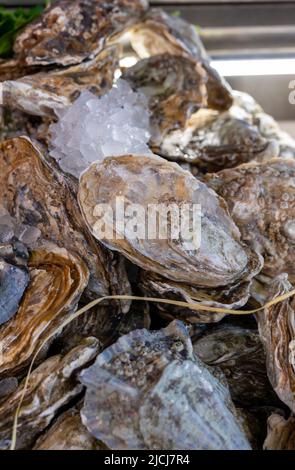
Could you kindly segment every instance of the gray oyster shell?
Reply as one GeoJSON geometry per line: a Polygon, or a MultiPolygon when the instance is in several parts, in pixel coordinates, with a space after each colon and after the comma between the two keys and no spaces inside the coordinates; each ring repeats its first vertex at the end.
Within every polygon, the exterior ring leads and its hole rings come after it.
{"type": "Polygon", "coordinates": [[[204,364],[193,356],[191,343],[185,325],[176,321],[163,330],[152,332],[145,330],[136,330],[123,337],[97,357],[95,364],[88,369],[83,371],[80,377],[82,382],[86,387],[86,395],[81,414],[83,423],[94,436],[103,442],[111,449],[159,449],[163,450],[208,449],[250,449],[249,443],[237,420],[227,387],[210,373],[204,364]]]}
{"type": "Polygon", "coordinates": [[[80,179],[78,197],[83,215],[93,235],[110,248],[120,252],[135,264],[147,271],[151,271],[171,280],[197,286],[208,287],[226,286],[232,283],[250,280],[261,268],[261,258],[240,243],[238,230],[228,215],[223,201],[203,183],[194,178],[189,172],[182,170],[180,166],[153,155],[141,156],[135,154],[105,158],[103,162],[95,162],[83,173],[80,179]],[[194,236],[189,244],[181,238],[174,240],[169,233],[166,238],[132,237],[125,227],[122,233],[117,233],[117,225],[106,221],[112,231],[112,237],[101,234],[96,223],[101,218],[95,215],[95,208],[107,203],[115,213],[117,196],[123,197],[126,203],[139,204],[147,213],[149,204],[175,204],[179,209],[184,203],[201,205],[201,242],[199,248],[194,236]]]}
{"type": "Polygon", "coordinates": [[[0,325],[8,321],[17,312],[19,303],[26,288],[29,282],[29,276],[28,272],[23,269],[5,262],[0,257],[0,325]]]}

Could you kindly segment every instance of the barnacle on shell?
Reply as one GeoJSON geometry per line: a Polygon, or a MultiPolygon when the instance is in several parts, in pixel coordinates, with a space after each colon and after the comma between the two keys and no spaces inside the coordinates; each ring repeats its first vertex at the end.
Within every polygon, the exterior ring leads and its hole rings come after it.
{"type": "Polygon", "coordinates": [[[226,386],[211,374],[204,364],[193,356],[191,343],[185,326],[180,322],[173,322],[165,329],[153,332],[145,330],[136,330],[121,338],[97,357],[95,364],[81,373],[81,381],[86,387],[86,395],[81,414],[83,423],[94,436],[103,442],[111,449],[160,449],[164,450],[189,449],[250,449],[249,443],[235,416],[235,411],[226,386]]]}

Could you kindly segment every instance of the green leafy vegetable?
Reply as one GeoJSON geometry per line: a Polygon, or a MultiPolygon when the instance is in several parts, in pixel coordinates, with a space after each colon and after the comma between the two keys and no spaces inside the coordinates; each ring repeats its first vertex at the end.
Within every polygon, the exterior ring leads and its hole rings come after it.
{"type": "Polygon", "coordinates": [[[13,46],[15,38],[18,32],[26,25],[32,21],[38,16],[40,15],[44,7],[40,6],[37,6],[29,9],[21,8],[14,9],[14,10],[3,7],[0,7],[0,57],[5,58],[9,57],[13,55],[13,46]]]}

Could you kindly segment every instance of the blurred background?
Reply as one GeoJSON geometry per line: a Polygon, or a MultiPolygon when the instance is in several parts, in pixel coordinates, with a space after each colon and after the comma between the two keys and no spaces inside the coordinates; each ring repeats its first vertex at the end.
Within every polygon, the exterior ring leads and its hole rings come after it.
{"type": "MultiPolygon", "coordinates": [[[[225,76],[233,88],[248,92],[259,102],[266,111],[280,121],[281,125],[295,137],[295,105],[289,102],[289,94],[295,87],[295,1],[255,0],[225,0],[217,1],[209,0],[205,1],[197,0],[155,0],[149,2],[153,6],[160,6],[170,13],[181,17],[196,25],[206,48],[213,61],[212,65],[216,67],[221,74],[225,76]]],[[[46,3],[39,0],[1,0],[0,5],[5,5],[11,7],[32,5],[46,3]]]]}

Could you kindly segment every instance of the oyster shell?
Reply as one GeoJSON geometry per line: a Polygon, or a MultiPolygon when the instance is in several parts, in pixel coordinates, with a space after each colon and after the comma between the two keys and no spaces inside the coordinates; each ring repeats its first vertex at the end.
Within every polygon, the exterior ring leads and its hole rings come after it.
{"type": "MultiPolygon", "coordinates": [[[[76,380],[76,374],[84,367],[90,364],[97,354],[97,340],[94,338],[87,338],[63,357],[59,355],[51,357],[45,361],[32,372],[21,409],[18,421],[17,450],[32,447],[37,437],[51,422],[58,412],[63,407],[82,392],[82,386],[76,380]]],[[[7,400],[0,404],[0,449],[5,449],[9,448],[12,427],[14,418],[13,414],[20,401],[24,385],[23,381],[17,389],[7,400]]]]}
{"type": "MultiPolygon", "coordinates": [[[[279,398],[295,413],[295,300],[292,298],[267,308],[261,313],[256,315],[260,334],[266,353],[266,362],[269,379],[279,398]]],[[[269,300],[286,293],[293,289],[286,274],[282,274],[275,279],[272,283],[269,290],[269,300]]]]}
{"type": "Polygon", "coordinates": [[[17,313],[10,321],[0,327],[0,340],[2,347],[2,353],[0,367],[0,373],[10,374],[21,370],[28,362],[30,358],[39,346],[40,342],[44,339],[65,320],[67,314],[75,308],[88,282],[88,271],[85,264],[78,256],[57,247],[50,246],[50,250],[40,249],[33,252],[30,261],[30,283],[25,293],[17,313]]]}
{"type": "Polygon", "coordinates": [[[27,286],[29,281],[29,277],[27,272],[22,268],[12,265],[6,262],[0,258],[0,325],[8,321],[17,312],[19,303],[25,290],[27,286]]]}
{"type": "Polygon", "coordinates": [[[295,450],[295,417],[291,417],[287,420],[282,416],[278,414],[272,414],[268,420],[268,433],[264,443],[264,450],[295,450]]]}
{"type": "Polygon", "coordinates": [[[276,402],[277,400],[275,395],[271,388],[267,375],[265,364],[265,356],[261,342],[257,331],[230,325],[221,325],[204,332],[202,336],[193,341],[193,346],[194,352],[205,364],[221,368],[227,379],[232,399],[237,403],[244,406],[257,405],[267,403],[276,402]]]}
{"type": "Polygon", "coordinates": [[[161,9],[155,8],[150,8],[141,22],[139,22],[129,30],[131,45],[140,58],[147,58],[154,55],[168,53],[172,55],[181,55],[187,57],[192,57],[196,60],[207,60],[207,55],[196,29],[193,25],[187,22],[182,19],[168,14],[161,9]]]}
{"type": "Polygon", "coordinates": [[[119,66],[119,57],[117,47],[113,46],[105,49],[93,59],[71,67],[49,71],[42,71],[33,75],[28,75],[13,81],[6,81],[0,85],[2,88],[4,106],[19,110],[37,116],[53,118],[57,117],[58,113],[71,104],[80,94],[84,90],[88,90],[97,95],[100,96],[112,87],[115,71],[119,66]]]}
{"type": "Polygon", "coordinates": [[[111,449],[159,449],[163,450],[190,449],[250,449],[249,444],[235,417],[228,390],[200,361],[193,357],[191,343],[185,326],[180,322],[173,322],[166,328],[159,331],[135,330],[99,355],[94,365],[81,373],[81,381],[86,387],[86,395],[81,414],[83,423],[94,436],[102,441],[111,449]]]}
{"type": "Polygon", "coordinates": [[[48,65],[53,64],[68,65],[80,63],[86,58],[94,56],[102,50],[109,38],[134,24],[149,6],[146,0],[58,0],[44,11],[42,15],[24,29],[16,38],[14,47],[15,55],[27,65],[48,65]]]}
{"type": "MultiPolygon", "coordinates": [[[[157,297],[184,301],[193,304],[197,307],[198,302],[202,302],[202,305],[205,305],[219,308],[236,309],[240,308],[246,304],[250,296],[250,288],[253,282],[243,282],[226,287],[216,288],[203,288],[187,285],[167,279],[153,273],[143,271],[140,280],[140,286],[144,293],[151,297],[157,297]]],[[[224,318],[225,314],[212,312],[207,313],[203,311],[193,310],[187,308],[170,305],[161,304],[157,304],[158,309],[164,317],[172,320],[176,318],[193,323],[208,323],[217,322],[224,318]]]]}
{"type": "Polygon", "coordinates": [[[82,424],[79,409],[75,408],[62,414],[43,436],[40,437],[34,447],[34,450],[101,450],[105,447],[95,439],[82,424]]]}
{"type": "Polygon", "coordinates": [[[186,161],[195,165],[203,172],[211,172],[233,167],[252,160],[259,160],[270,159],[278,156],[279,146],[273,141],[266,140],[261,134],[257,126],[252,124],[240,116],[234,107],[227,112],[219,114],[210,110],[200,110],[191,117],[184,129],[172,131],[164,137],[158,153],[166,158],[179,161],[186,161]]]}
{"type": "Polygon", "coordinates": [[[135,65],[126,70],[122,75],[122,79],[127,81],[133,88],[143,93],[147,96],[151,113],[151,125],[153,126],[156,140],[158,132],[162,135],[176,128],[183,127],[190,115],[198,109],[207,105],[206,82],[206,74],[200,65],[189,58],[167,54],[153,56],[140,61],[135,65]]]}
{"type": "Polygon", "coordinates": [[[73,193],[75,189],[65,177],[54,169],[45,159],[28,138],[21,137],[5,141],[0,143],[0,183],[1,189],[0,204],[12,217],[17,229],[24,225],[26,229],[33,232],[26,240],[25,245],[30,249],[42,248],[50,242],[68,250],[75,256],[81,257],[88,267],[91,275],[86,294],[91,298],[110,294],[112,282],[116,287],[126,283],[122,276],[122,269],[117,279],[116,264],[114,256],[102,248],[92,237],[84,223],[73,193]]]}
{"type": "Polygon", "coordinates": [[[265,261],[262,273],[267,276],[272,277],[285,272],[289,274],[291,281],[295,278],[295,252],[294,248],[295,240],[295,161],[288,159],[273,159],[266,162],[245,164],[233,169],[224,170],[215,175],[207,176],[208,183],[216,192],[226,200],[231,216],[241,231],[242,240],[251,246],[263,256],[265,261]]]}
{"type": "MultiPolygon", "coordinates": [[[[80,178],[78,197],[80,205],[86,221],[94,236],[98,238],[107,246],[120,252],[135,264],[147,271],[151,271],[171,280],[197,286],[208,287],[226,286],[233,283],[249,280],[261,269],[261,260],[240,243],[239,234],[237,228],[228,215],[222,200],[204,184],[176,164],[152,155],[144,156],[127,155],[119,157],[110,157],[101,162],[93,163],[80,178]],[[189,244],[183,239],[173,240],[169,232],[166,237],[158,237],[152,239],[144,234],[137,237],[129,236],[128,229],[118,233],[118,226],[106,221],[106,225],[111,236],[102,234],[97,223],[100,217],[95,215],[95,208],[105,203],[115,211],[118,196],[124,199],[125,204],[139,204],[147,213],[149,204],[175,204],[179,209],[184,204],[201,204],[201,243],[199,248],[194,236],[189,244]]],[[[167,214],[162,219],[160,223],[167,220],[167,214]]]]}

